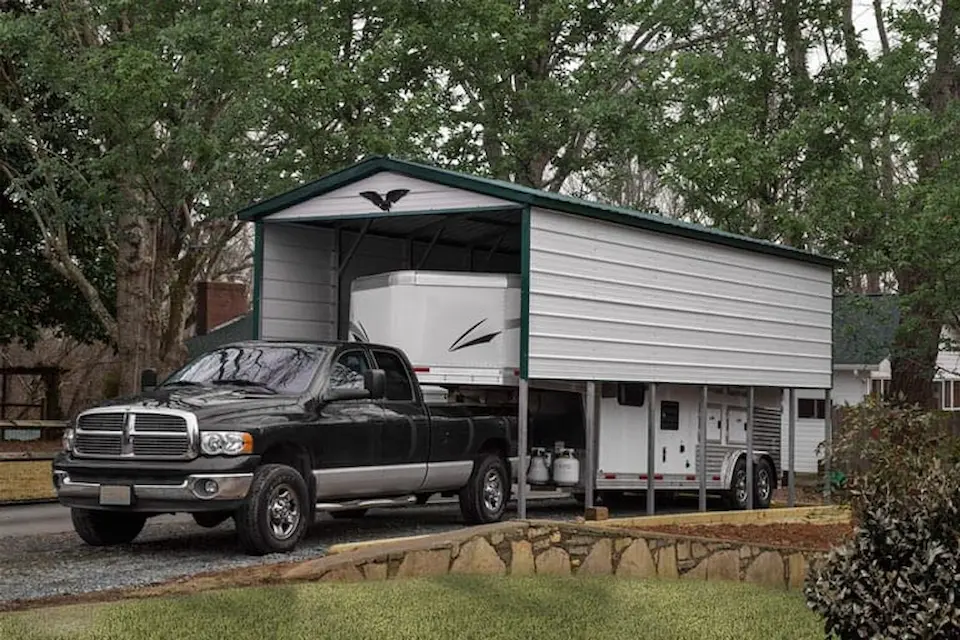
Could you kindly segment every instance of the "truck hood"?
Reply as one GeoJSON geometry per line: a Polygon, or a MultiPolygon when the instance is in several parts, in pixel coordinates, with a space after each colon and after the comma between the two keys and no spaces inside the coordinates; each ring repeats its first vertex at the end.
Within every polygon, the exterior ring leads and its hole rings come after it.
{"type": "Polygon", "coordinates": [[[196,415],[201,430],[223,427],[258,426],[268,423],[283,422],[303,413],[303,408],[297,397],[266,395],[247,390],[230,387],[173,387],[162,388],[136,395],[113,399],[99,404],[99,407],[121,406],[134,408],[139,407],[159,409],[166,408],[188,411],[196,415]]]}

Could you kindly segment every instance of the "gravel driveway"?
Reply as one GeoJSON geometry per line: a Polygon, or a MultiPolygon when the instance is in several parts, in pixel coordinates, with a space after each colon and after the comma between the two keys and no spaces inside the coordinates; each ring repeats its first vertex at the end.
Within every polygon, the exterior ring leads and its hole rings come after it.
{"type": "MultiPolygon", "coordinates": [[[[463,524],[457,504],[447,503],[408,508],[372,510],[360,520],[335,520],[321,514],[295,553],[256,557],[246,556],[239,550],[231,519],[213,529],[204,529],[185,519],[162,516],[150,520],[142,533],[133,544],[121,547],[95,548],[87,546],[72,532],[5,537],[0,542],[0,603],[15,600],[98,591],[111,588],[140,586],[208,571],[303,559],[321,556],[333,544],[391,537],[427,534],[460,528],[463,524]]],[[[572,498],[528,502],[528,517],[540,519],[574,520],[583,510],[572,498]]],[[[638,500],[635,508],[617,509],[617,516],[643,515],[644,501],[638,500]]],[[[674,512],[691,510],[690,504],[679,504],[668,509],[674,512]]],[[[507,515],[508,520],[517,517],[512,509],[507,515]]]]}

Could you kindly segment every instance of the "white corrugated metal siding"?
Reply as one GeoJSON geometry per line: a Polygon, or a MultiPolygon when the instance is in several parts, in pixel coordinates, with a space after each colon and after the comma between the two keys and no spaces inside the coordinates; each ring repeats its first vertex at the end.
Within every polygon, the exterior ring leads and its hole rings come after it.
{"type": "Polygon", "coordinates": [[[336,337],[337,273],[337,257],[334,231],[302,225],[271,222],[263,225],[263,259],[260,298],[260,337],[264,339],[330,339],[336,337]]]}
{"type": "Polygon", "coordinates": [[[829,267],[534,208],[530,214],[529,377],[549,379],[588,379],[826,388],[831,384],[832,273],[829,267]]]}
{"type": "Polygon", "coordinates": [[[465,190],[445,186],[390,172],[382,172],[289,207],[270,216],[270,221],[316,220],[328,218],[336,218],[385,213],[373,202],[359,194],[363,192],[374,192],[384,197],[391,191],[401,189],[409,191],[390,206],[390,213],[420,212],[425,213],[433,211],[506,206],[517,206],[511,202],[465,190]]]}

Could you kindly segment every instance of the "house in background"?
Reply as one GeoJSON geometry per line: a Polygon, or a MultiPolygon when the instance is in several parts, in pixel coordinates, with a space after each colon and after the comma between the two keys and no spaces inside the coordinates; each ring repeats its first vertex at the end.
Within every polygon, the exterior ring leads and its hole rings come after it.
{"type": "Polygon", "coordinates": [[[205,352],[234,341],[248,340],[253,338],[253,322],[246,284],[231,282],[200,282],[197,286],[196,298],[197,302],[195,335],[185,341],[190,361],[205,352]]]}
{"type": "MultiPolygon", "coordinates": [[[[857,405],[871,394],[882,395],[888,392],[891,378],[889,355],[899,320],[898,296],[891,294],[849,294],[835,297],[834,308],[833,364],[834,378],[831,393],[834,407],[857,405]]],[[[816,473],[818,465],[817,447],[825,438],[825,394],[820,390],[798,390],[796,392],[796,439],[795,470],[800,473],[816,473]]],[[[938,358],[935,391],[938,403],[945,410],[960,410],[960,352],[941,349],[938,358]]],[[[781,468],[786,471],[788,460],[788,395],[784,392],[782,408],[782,429],[781,468]]]]}

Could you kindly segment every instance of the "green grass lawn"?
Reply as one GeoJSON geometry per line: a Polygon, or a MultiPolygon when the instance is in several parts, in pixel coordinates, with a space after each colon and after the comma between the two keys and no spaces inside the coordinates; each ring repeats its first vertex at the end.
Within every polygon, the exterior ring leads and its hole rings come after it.
{"type": "Polygon", "coordinates": [[[55,638],[138,640],[161,638],[182,640],[297,639],[479,639],[554,640],[615,638],[619,640],[724,640],[824,638],[818,617],[806,609],[801,594],[772,591],[740,583],[623,580],[612,578],[495,578],[450,576],[441,578],[346,584],[306,584],[209,592],[198,595],[94,605],[76,605],[0,615],[0,638],[27,640],[55,638]]]}

